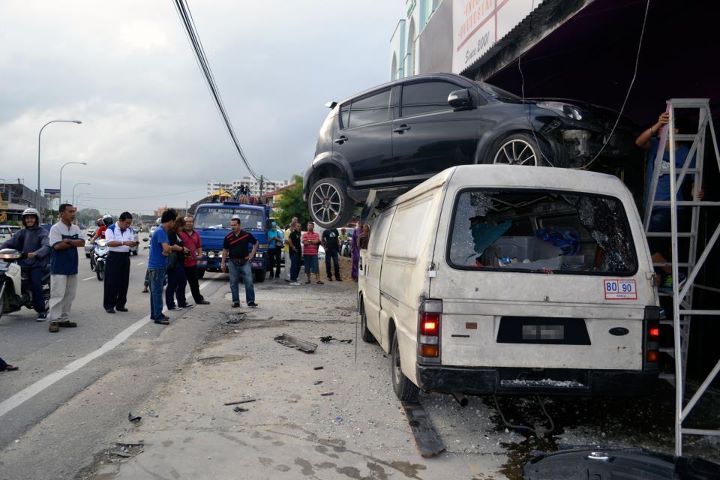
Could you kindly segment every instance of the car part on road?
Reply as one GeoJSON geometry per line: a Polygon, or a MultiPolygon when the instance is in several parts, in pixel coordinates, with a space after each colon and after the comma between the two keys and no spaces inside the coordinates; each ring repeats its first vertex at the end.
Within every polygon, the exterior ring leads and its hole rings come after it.
{"type": "Polygon", "coordinates": [[[419,391],[418,387],[411,382],[403,373],[401,367],[401,361],[397,336],[397,332],[394,332],[393,335],[391,351],[391,375],[392,385],[398,399],[404,402],[416,402],[418,397],[419,391]]]}
{"type": "Polygon", "coordinates": [[[142,419],[142,417],[140,416],[136,416],[129,412],[128,415],[128,421],[135,424],[139,423],[142,419]]]}
{"type": "Polygon", "coordinates": [[[320,337],[320,341],[323,343],[328,343],[334,340],[340,343],[345,343],[349,344],[352,343],[352,339],[339,339],[332,337],[334,336],[328,335],[330,336],[324,336],[320,337]]]}
{"type": "Polygon", "coordinates": [[[674,479],[689,480],[703,480],[720,477],[720,465],[700,459],[694,458],[675,457],[651,452],[638,448],[605,450],[593,449],[575,449],[547,454],[541,453],[523,467],[523,479],[528,480],[547,480],[562,479],[566,480],[587,479],[607,480],[621,478],[640,478],[648,480],[674,479]]]}
{"type": "Polygon", "coordinates": [[[273,338],[276,342],[288,347],[297,349],[306,353],[314,353],[318,345],[304,340],[302,340],[287,334],[282,334],[273,338]]]}
{"type": "Polygon", "coordinates": [[[427,413],[421,404],[416,402],[404,402],[403,400],[402,405],[415,439],[416,445],[420,453],[423,458],[429,458],[434,457],[445,451],[446,447],[442,439],[432,423],[427,413]]]}
{"type": "Polygon", "coordinates": [[[237,406],[232,410],[237,413],[241,413],[249,411],[250,410],[237,406]]]}

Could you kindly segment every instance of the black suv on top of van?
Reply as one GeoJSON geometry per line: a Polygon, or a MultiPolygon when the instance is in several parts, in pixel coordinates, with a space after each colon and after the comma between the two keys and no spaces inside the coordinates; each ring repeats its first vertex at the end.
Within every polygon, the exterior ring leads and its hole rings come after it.
{"type": "Polygon", "coordinates": [[[380,199],[390,199],[449,167],[465,164],[482,163],[553,166],[574,168],[615,164],[635,153],[633,127],[625,120],[621,121],[611,138],[607,138],[617,118],[617,113],[609,109],[575,101],[551,99],[523,99],[492,85],[452,74],[431,74],[405,78],[370,89],[342,102],[330,104],[331,111],[321,126],[314,159],[304,178],[304,194],[313,218],[320,227],[327,228],[345,224],[351,216],[355,204],[366,200],[369,192],[374,189],[380,199]]]}

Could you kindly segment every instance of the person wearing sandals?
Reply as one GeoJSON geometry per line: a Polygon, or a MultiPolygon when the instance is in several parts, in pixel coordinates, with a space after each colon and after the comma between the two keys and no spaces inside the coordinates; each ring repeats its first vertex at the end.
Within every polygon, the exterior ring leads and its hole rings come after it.
{"type": "Polygon", "coordinates": [[[0,372],[5,371],[13,371],[18,370],[18,366],[13,365],[6,363],[0,356],[0,372]]]}
{"type": "Polygon", "coordinates": [[[74,222],[77,208],[70,204],[60,204],[59,209],[60,220],[52,226],[49,233],[49,242],[52,249],[51,272],[51,287],[48,318],[49,322],[49,332],[57,333],[60,327],[69,328],[77,327],[77,323],[69,320],[72,303],[76,295],[77,287],[78,263],[78,254],[77,249],[84,246],[85,242],[82,238],[82,233],[79,228],[74,222]]]}
{"type": "Polygon", "coordinates": [[[319,246],[321,242],[319,234],[314,231],[314,222],[307,222],[307,232],[304,233],[302,237],[303,251],[305,271],[307,276],[307,284],[311,284],[311,274],[315,272],[316,278],[316,283],[321,284],[325,283],[320,280],[318,257],[319,246]]]}

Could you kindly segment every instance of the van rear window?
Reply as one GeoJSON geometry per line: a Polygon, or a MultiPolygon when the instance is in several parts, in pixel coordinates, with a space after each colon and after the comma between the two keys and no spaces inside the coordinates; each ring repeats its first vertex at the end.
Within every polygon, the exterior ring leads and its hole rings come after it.
{"type": "Polygon", "coordinates": [[[461,191],[456,200],[448,245],[447,260],[452,267],[461,269],[545,273],[567,273],[633,275],[637,270],[637,258],[626,214],[621,202],[617,198],[582,193],[539,190],[496,190],[479,189],[461,191]]]}

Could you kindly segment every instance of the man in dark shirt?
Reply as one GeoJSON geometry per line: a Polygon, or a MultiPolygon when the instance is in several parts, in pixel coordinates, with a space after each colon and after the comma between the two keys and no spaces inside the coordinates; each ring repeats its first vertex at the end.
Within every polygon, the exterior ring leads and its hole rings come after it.
{"type": "Polygon", "coordinates": [[[230,277],[230,285],[232,296],[232,307],[236,308],[240,306],[239,297],[239,289],[238,284],[242,275],[246,296],[246,302],[249,307],[256,307],[253,281],[251,263],[256,253],[258,245],[257,239],[250,233],[241,229],[241,224],[239,216],[233,216],[230,223],[232,231],[224,238],[221,264],[221,268],[223,272],[229,271],[230,277]]]}
{"type": "Polygon", "coordinates": [[[322,237],[322,244],[325,250],[325,263],[328,280],[332,281],[333,280],[331,272],[331,260],[334,265],[335,278],[337,281],[341,281],[339,264],[339,251],[340,250],[338,229],[334,228],[323,230],[322,237]]]}
{"type": "Polygon", "coordinates": [[[295,286],[299,286],[298,278],[300,270],[302,257],[301,234],[301,230],[299,222],[293,222],[290,227],[290,233],[285,241],[288,244],[290,261],[291,265],[290,270],[290,285],[295,286]]]}

